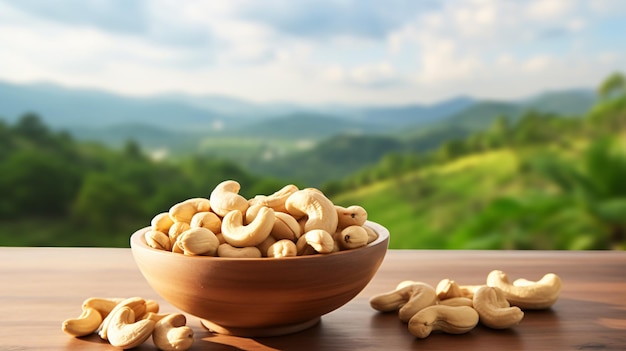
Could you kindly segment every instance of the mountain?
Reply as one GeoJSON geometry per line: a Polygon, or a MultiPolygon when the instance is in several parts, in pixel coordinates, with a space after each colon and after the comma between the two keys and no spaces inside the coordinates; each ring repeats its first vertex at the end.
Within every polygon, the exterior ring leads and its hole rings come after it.
{"type": "MultiPolygon", "coordinates": [[[[52,127],[57,128],[77,127],[100,128],[129,123],[141,123],[162,128],[181,130],[203,129],[210,130],[216,126],[225,124],[223,115],[210,110],[202,109],[174,101],[170,101],[152,97],[129,97],[96,90],[66,88],[56,85],[42,83],[24,85],[5,83],[0,82],[0,115],[11,121],[16,119],[25,112],[33,112],[39,114],[46,123],[52,127]]],[[[237,120],[229,117],[228,122],[236,125],[237,120]]]]}

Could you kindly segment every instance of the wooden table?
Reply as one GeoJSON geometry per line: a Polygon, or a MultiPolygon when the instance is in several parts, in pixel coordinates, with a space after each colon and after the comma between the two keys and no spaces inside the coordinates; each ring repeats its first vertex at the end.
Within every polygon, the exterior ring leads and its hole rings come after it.
{"type": "MultiPolygon", "coordinates": [[[[606,251],[450,251],[390,250],[374,279],[356,298],[341,308],[322,317],[321,323],[303,332],[279,337],[250,339],[212,334],[202,327],[196,317],[186,315],[196,335],[192,350],[532,350],[626,350],[626,252],[606,251]],[[558,274],[563,280],[562,296],[549,311],[528,311],[520,325],[508,330],[493,330],[480,326],[465,335],[432,334],[426,339],[415,339],[395,314],[376,313],[369,305],[368,300],[372,295],[392,290],[399,281],[409,279],[422,281],[435,285],[443,278],[453,279],[462,284],[481,284],[492,269],[502,269],[513,279],[523,277],[534,281],[549,271],[558,274]]],[[[138,296],[158,300],[162,312],[179,312],[157,295],[148,285],[135,265],[130,249],[92,248],[7,248],[0,248],[0,350],[112,350],[116,349],[95,335],[74,339],[61,331],[61,321],[79,316],[81,302],[88,297],[123,297],[138,296]]],[[[137,349],[156,350],[150,339],[137,349]]]]}

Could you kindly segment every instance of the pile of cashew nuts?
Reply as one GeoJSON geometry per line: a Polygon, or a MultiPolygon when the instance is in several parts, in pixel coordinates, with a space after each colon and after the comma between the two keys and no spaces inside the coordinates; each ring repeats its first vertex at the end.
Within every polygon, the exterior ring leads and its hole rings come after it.
{"type": "Polygon", "coordinates": [[[65,320],[62,324],[62,330],[71,336],[80,337],[96,333],[104,340],[108,341],[113,346],[125,349],[137,347],[151,337],[156,347],[163,351],[185,350],[189,349],[194,341],[192,329],[186,325],[186,316],[179,313],[164,314],[159,312],[159,304],[153,300],[147,300],[140,297],[120,298],[102,298],[92,297],[85,300],[82,305],[82,313],[79,317],[65,320]]]}
{"type": "Polygon", "coordinates": [[[536,310],[550,308],[558,299],[561,289],[561,279],[554,273],[545,274],[539,281],[531,281],[524,279],[517,279],[511,283],[506,273],[499,270],[489,272],[485,285],[460,285],[453,280],[443,279],[434,287],[424,282],[410,281],[403,281],[398,284],[395,290],[370,297],[370,304],[373,309],[382,312],[397,312],[400,320],[408,324],[408,330],[414,337],[422,339],[428,337],[434,330],[450,334],[461,334],[469,332],[480,323],[488,328],[503,329],[513,327],[522,321],[524,314],[523,310],[536,310]]]}
{"type": "Polygon", "coordinates": [[[258,258],[265,257],[276,258],[316,254],[324,254],[363,247],[377,238],[377,233],[365,225],[367,213],[363,207],[356,205],[345,207],[336,205],[319,190],[314,188],[299,189],[296,185],[290,184],[270,195],[260,195],[247,199],[239,194],[240,184],[233,180],[226,180],[217,185],[211,193],[209,198],[191,198],[175,204],[166,212],[160,213],[153,217],[150,228],[144,235],[147,244],[152,248],[190,255],[249,258],[258,258]]]}

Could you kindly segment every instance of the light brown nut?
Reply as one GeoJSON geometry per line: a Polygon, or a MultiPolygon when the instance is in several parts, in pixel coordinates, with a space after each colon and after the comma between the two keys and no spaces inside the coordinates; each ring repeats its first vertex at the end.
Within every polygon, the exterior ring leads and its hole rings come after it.
{"type": "Polygon", "coordinates": [[[404,322],[408,321],[415,313],[424,308],[435,304],[437,300],[435,290],[431,285],[421,282],[407,282],[407,284],[400,284],[396,290],[376,295],[370,298],[370,306],[378,311],[385,312],[398,311],[399,319],[404,322]]]}
{"type": "Polygon", "coordinates": [[[438,299],[437,304],[453,306],[466,306],[473,307],[473,301],[471,298],[465,297],[452,297],[444,300],[439,300],[438,299]]]}
{"type": "Polygon", "coordinates": [[[408,322],[408,329],[410,333],[418,338],[425,338],[429,336],[432,331],[440,331],[451,334],[460,334],[469,332],[479,323],[479,316],[474,308],[466,306],[457,306],[433,305],[424,308],[416,313],[408,322]]]}
{"type": "Polygon", "coordinates": [[[378,238],[378,233],[368,226],[367,225],[363,225],[363,228],[367,231],[368,235],[368,244],[374,241],[378,238]]]}
{"type": "Polygon", "coordinates": [[[187,230],[191,228],[190,227],[189,223],[185,222],[175,222],[170,228],[168,235],[172,244],[172,249],[178,237],[178,236],[187,230]]]}
{"type": "Polygon", "coordinates": [[[258,248],[254,246],[242,247],[235,247],[227,243],[225,243],[218,246],[217,252],[217,256],[221,257],[244,258],[258,258],[262,257],[262,253],[258,248]]]}
{"type": "Polygon", "coordinates": [[[146,311],[147,308],[145,299],[138,297],[130,297],[124,299],[117,304],[115,306],[105,318],[104,318],[97,331],[99,336],[104,340],[108,340],[108,329],[114,315],[118,310],[122,308],[127,307],[133,310],[133,317],[137,315],[143,315],[146,311]]]}
{"type": "Polygon", "coordinates": [[[436,285],[435,289],[437,293],[437,299],[443,300],[455,297],[463,297],[465,296],[461,288],[457,282],[453,280],[447,278],[442,280],[436,285]]]}
{"type": "Polygon", "coordinates": [[[479,314],[481,323],[488,327],[496,329],[502,329],[509,328],[520,323],[523,318],[524,312],[519,307],[510,305],[502,291],[498,288],[494,287],[485,286],[475,292],[473,299],[473,306],[479,314]]]}
{"type": "Polygon", "coordinates": [[[275,240],[287,239],[295,242],[302,235],[301,228],[297,221],[294,217],[287,213],[281,212],[275,212],[276,219],[270,234],[275,240]]]}
{"type": "Polygon", "coordinates": [[[164,233],[168,233],[171,226],[174,222],[172,218],[170,217],[169,212],[164,212],[156,215],[155,215],[151,221],[151,226],[153,230],[159,231],[164,233]]]}
{"type": "Polygon", "coordinates": [[[170,237],[166,234],[160,231],[154,230],[148,230],[144,235],[147,245],[155,249],[169,251],[171,251],[171,242],[170,237]]]}
{"type": "Polygon", "coordinates": [[[199,212],[194,215],[191,220],[190,225],[191,228],[203,227],[208,229],[215,234],[221,233],[221,220],[219,216],[212,212],[208,211],[202,211],[204,212],[199,212]]]}
{"type": "Polygon", "coordinates": [[[367,245],[369,237],[367,232],[363,226],[357,225],[353,225],[346,227],[341,231],[336,239],[342,249],[346,250],[359,248],[367,245]]]}
{"type": "Polygon", "coordinates": [[[346,207],[335,205],[338,215],[338,228],[345,228],[352,225],[363,226],[367,220],[367,211],[361,206],[357,205],[353,205],[346,207]]]}
{"type": "Polygon", "coordinates": [[[222,217],[226,216],[229,212],[237,210],[244,214],[249,206],[247,199],[238,194],[240,189],[240,184],[233,180],[226,180],[217,185],[211,193],[209,197],[213,212],[222,217]]]}
{"type": "Polygon", "coordinates": [[[82,306],[83,309],[88,307],[96,309],[99,312],[103,319],[107,317],[110,312],[121,302],[125,300],[125,298],[111,298],[95,297],[91,297],[84,300],[82,306]]]}
{"type": "Polygon", "coordinates": [[[235,210],[228,213],[222,220],[222,233],[226,242],[233,246],[238,247],[255,246],[260,244],[269,236],[275,221],[275,211],[267,207],[262,207],[259,211],[255,219],[248,225],[243,225],[243,215],[241,211],[235,210]]]}
{"type": "Polygon", "coordinates": [[[168,315],[156,322],[152,336],[155,346],[159,349],[165,351],[181,351],[189,349],[193,345],[194,339],[194,334],[192,329],[186,325],[186,317],[182,314],[178,313],[174,313],[168,315]]]}
{"type": "Polygon", "coordinates": [[[250,205],[254,205],[259,204],[271,208],[277,212],[286,212],[285,206],[285,202],[288,197],[293,193],[299,190],[297,186],[293,184],[289,184],[272,194],[268,196],[264,195],[258,195],[253,198],[249,200],[250,205]]]}
{"type": "Polygon", "coordinates": [[[275,243],[276,241],[276,239],[275,239],[270,235],[261,243],[255,246],[261,251],[261,253],[265,256],[266,256],[268,252],[269,247],[275,243]]]}
{"type": "Polygon", "coordinates": [[[99,312],[95,308],[89,307],[83,307],[81,315],[79,317],[65,320],[62,324],[62,330],[66,333],[73,336],[78,337],[85,336],[94,333],[98,328],[102,322],[103,318],[99,312]]]}
{"type": "Polygon", "coordinates": [[[488,274],[487,281],[487,285],[500,288],[511,305],[517,306],[523,309],[546,309],[551,307],[557,300],[560,294],[562,283],[560,277],[552,273],[545,274],[540,280],[533,282],[527,280],[523,280],[519,287],[510,283],[507,274],[499,270],[494,270],[488,274]]]}
{"type": "Polygon", "coordinates": [[[286,239],[280,239],[268,247],[266,256],[276,258],[297,256],[297,249],[296,245],[293,241],[286,239]]]}
{"type": "Polygon", "coordinates": [[[119,347],[123,349],[128,349],[136,347],[142,344],[151,336],[155,326],[155,322],[149,319],[146,319],[135,321],[135,313],[130,307],[124,306],[111,313],[111,320],[108,326],[107,338],[110,344],[115,347],[119,347]]]}
{"type": "Polygon", "coordinates": [[[320,229],[330,233],[335,233],[337,228],[338,218],[337,212],[331,200],[330,200],[319,191],[303,189],[295,192],[288,197],[285,204],[287,211],[295,218],[301,218],[306,216],[306,221],[304,225],[304,233],[308,232],[315,229],[320,229]]]}
{"type": "Polygon", "coordinates": [[[214,233],[208,229],[201,227],[196,228],[191,228],[182,233],[178,239],[177,244],[183,251],[184,255],[195,255],[216,256],[219,244],[219,240],[214,233]]]}
{"type": "Polygon", "coordinates": [[[313,248],[315,252],[324,254],[333,252],[334,250],[335,242],[331,234],[325,230],[319,229],[314,229],[306,233],[299,238],[296,244],[298,255],[303,255],[308,252],[307,246],[313,248]]]}
{"type": "Polygon", "coordinates": [[[254,221],[262,207],[267,207],[259,204],[256,205],[250,205],[245,212],[244,219],[244,225],[248,225],[250,223],[254,221]]]}
{"type": "Polygon", "coordinates": [[[211,210],[211,204],[209,199],[203,198],[190,198],[174,205],[168,211],[171,218],[175,222],[184,222],[189,224],[194,214],[198,212],[203,212],[211,210]]]}

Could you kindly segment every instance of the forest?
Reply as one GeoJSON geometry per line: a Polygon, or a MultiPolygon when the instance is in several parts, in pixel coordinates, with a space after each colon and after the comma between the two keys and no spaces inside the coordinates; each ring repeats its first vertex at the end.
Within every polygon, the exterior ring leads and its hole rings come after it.
{"type": "MultiPolygon", "coordinates": [[[[584,116],[563,116],[529,110],[515,120],[504,115],[496,116],[488,128],[457,138],[451,138],[434,148],[421,152],[413,150],[390,152],[375,164],[359,169],[347,176],[325,182],[319,187],[337,204],[360,204],[368,210],[370,219],[388,227],[391,233],[390,248],[487,249],[626,249],[626,82],[622,73],[615,73],[604,80],[597,90],[599,100],[584,116]]],[[[96,142],[77,141],[69,132],[51,130],[36,113],[25,113],[13,124],[0,118],[0,246],[83,246],[128,247],[129,234],[148,224],[154,215],[189,197],[207,197],[216,184],[226,179],[236,179],[242,186],[242,195],[269,194],[288,183],[309,186],[297,179],[262,176],[251,173],[234,162],[207,155],[192,154],[174,159],[154,160],[144,153],[141,145],[131,139],[120,148],[112,148],[96,142]]]]}

